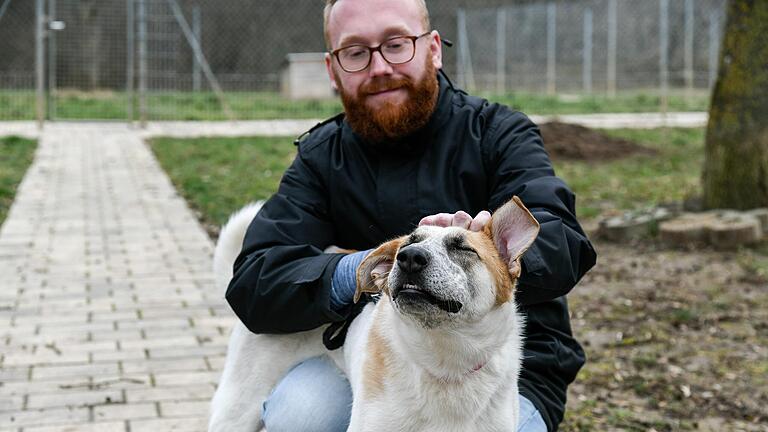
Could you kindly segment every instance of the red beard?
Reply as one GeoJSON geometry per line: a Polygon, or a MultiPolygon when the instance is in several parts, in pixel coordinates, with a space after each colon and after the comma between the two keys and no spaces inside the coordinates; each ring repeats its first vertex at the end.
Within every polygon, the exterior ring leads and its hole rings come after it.
{"type": "Polygon", "coordinates": [[[433,113],[437,99],[438,89],[436,70],[428,56],[425,63],[426,68],[424,77],[421,81],[416,83],[408,77],[396,79],[380,78],[362,86],[358,92],[357,96],[353,97],[339,85],[339,90],[345,110],[345,116],[354,132],[366,140],[376,144],[382,144],[403,138],[415,132],[425,126],[433,113]],[[395,88],[402,88],[407,91],[408,95],[405,102],[398,104],[387,101],[381,108],[371,109],[365,103],[365,95],[371,93],[395,88]]]}

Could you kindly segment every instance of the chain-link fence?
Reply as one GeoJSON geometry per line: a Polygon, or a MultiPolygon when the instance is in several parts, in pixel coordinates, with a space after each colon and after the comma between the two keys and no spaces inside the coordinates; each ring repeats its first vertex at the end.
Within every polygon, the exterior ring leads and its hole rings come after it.
{"type": "Polygon", "coordinates": [[[535,92],[603,92],[612,93],[623,90],[664,91],[664,86],[686,90],[708,89],[715,81],[720,42],[724,21],[725,0],[583,0],[566,2],[544,1],[491,8],[458,10],[458,50],[457,79],[466,88],[498,92],[525,90],[535,92]]]}
{"type": "MultiPolygon", "coordinates": [[[[340,104],[330,90],[323,63],[322,0],[234,0],[218,1],[186,0],[0,0],[0,119],[34,119],[38,114],[54,120],[72,118],[138,120],[195,119],[205,120],[307,117],[320,118],[340,111],[340,104]]],[[[624,91],[660,92],[668,88],[706,91],[715,77],[725,0],[574,0],[570,1],[428,0],[433,27],[456,45],[444,50],[444,68],[462,87],[494,96],[513,92],[612,94],[624,91]]]]}

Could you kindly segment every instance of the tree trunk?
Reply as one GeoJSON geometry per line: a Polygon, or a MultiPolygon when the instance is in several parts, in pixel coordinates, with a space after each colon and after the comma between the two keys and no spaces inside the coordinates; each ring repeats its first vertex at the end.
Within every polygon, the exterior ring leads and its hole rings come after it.
{"type": "Polygon", "coordinates": [[[705,163],[703,173],[703,201],[706,208],[725,208],[746,209],[768,206],[768,0],[730,0],[728,4],[727,19],[717,81],[713,92],[706,135],[705,163]]]}

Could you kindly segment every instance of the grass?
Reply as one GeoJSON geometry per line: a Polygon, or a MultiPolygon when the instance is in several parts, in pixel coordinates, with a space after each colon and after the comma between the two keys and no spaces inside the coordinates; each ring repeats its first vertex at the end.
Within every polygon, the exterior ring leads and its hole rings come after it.
{"type": "MultiPolygon", "coordinates": [[[[582,95],[561,95],[549,96],[531,93],[517,93],[502,95],[485,94],[484,96],[490,100],[508,105],[526,113],[547,115],[554,114],[625,113],[660,112],[661,98],[655,91],[645,93],[632,92],[620,93],[612,98],[602,94],[582,95]]],[[[667,111],[708,111],[710,94],[703,92],[696,92],[689,96],[679,93],[671,94],[668,99],[668,106],[667,111]]]]}
{"type": "Polygon", "coordinates": [[[697,194],[699,190],[704,146],[704,129],[681,129],[619,130],[604,131],[606,134],[631,140],[659,151],[655,156],[639,155],[614,161],[597,163],[573,161],[555,163],[556,172],[568,183],[577,195],[577,212],[581,218],[592,218],[611,210],[636,210],[668,202],[680,201],[697,194]]]}
{"type": "Polygon", "coordinates": [[[276,189],[283,172],[296,154],[292,139],[281,137],[254,137],[252,138],[206,138],[186,139],[158,138],[151,140],[150,145],[158,159],[180,192],[194,208],[201,213],[201,218],[209,225],[219,226],[226,221],[231,212],[254,200],[268,198],[276,189]]]}
{"type": "Polygon", "coordinates": [[[27,169],[32,162],[36,145],[35,141],[17,137],[0,137],[0,226],[4,222],[14,197],[16,189],[21,181],[27,169]]]}
{"type": "MultiPolygon", "coordinates": [[[[619,93],[614,99],[603,95],[569,95],[551,96],[520,92],[502,95],[488,94],[482,95],[493,101],[504,103],[531,114],[559,114],[625,112],[659,112],[660,98],[652,92],[646,93],[631,92],[619,93]]],[[[341,111],[341,104],[337,99],[326,100],[290,101],[273,92],[227,92],[224,97],[237,120],[300,118],[326,118],[341,111]]],[[[148,116],[149,120],[227,120],[226,115],[218,98],[212,92],[150,92],[147,98],[148,116]]],[[[56,95],[55,118],[68,119],[126,119],[128,114],[128,100],[125,92],[111,91],[98,91],[88,92],[68,90],[62,90],[56,95]]],[[[35,93],[31,91],[16,91],[2,90],[0,96],[0,120],[31,120],[35,118],[35,93]]],[[[669,111],[704,111],[708,109],[709,95],[698,91],[689,97],[675,93],[669,97],[669,111]]],[[[133,111],[138,114],[138,106],[133,111]]]]}

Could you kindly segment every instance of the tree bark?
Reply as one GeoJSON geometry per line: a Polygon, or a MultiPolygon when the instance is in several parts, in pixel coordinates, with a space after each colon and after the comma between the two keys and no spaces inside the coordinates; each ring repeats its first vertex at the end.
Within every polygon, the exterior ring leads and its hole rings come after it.
{"type": "Polygon", "coordinates": [[[725,208],[746,209],[768,206],[768,0],[730,0],[727,9],[727,20],[721,53],[718,77],[712,97],[706,134],[705,162],[703,172],[703,203],[706,208],[725,208]]]}

